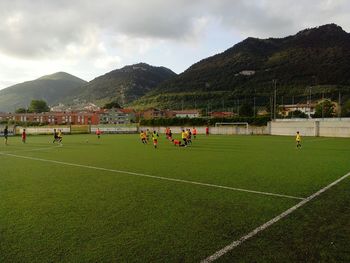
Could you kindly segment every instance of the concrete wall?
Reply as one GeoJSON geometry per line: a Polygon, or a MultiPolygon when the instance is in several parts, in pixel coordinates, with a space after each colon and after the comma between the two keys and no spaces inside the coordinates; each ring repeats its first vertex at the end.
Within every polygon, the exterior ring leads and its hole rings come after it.
{"type": "Polygon", "coordinates": [[[277,120],[270,122],[270,135],[294,135],[298,131],[304,136],[314,136],[337,137],[350,137],[350,118],[326,118],[324,119],[300,119],[286,120],[288,119],[277,120]]]}
{"type": "Polygon", "coordinates": [[[98,127],[100,131],[104,133],[137,133],[138,131],[138,127],[136,126],[101,126],[97,125],[95,126],[91,126],[91,133],[96,133],[97,129],[98,127]]]}
{"type": "MultiPolygon", "coordinates": [[[[68,126],[58,126],[56,127],[26,127],[26,133],[29,134],[34,135],[49,134],[53,134],[53,130],[56,129],[57,131],[60,130],[64,133],[70,133],[70,127],[68,126]]],[[[22,127],[17,126],[16,129],[16,134],[20,134],[22,133],[24,128],[22,127]]]]}

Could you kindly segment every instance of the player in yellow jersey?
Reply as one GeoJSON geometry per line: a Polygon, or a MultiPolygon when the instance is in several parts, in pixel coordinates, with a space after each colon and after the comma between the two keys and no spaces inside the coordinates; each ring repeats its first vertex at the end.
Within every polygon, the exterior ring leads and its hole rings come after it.
{"type": "Polygon", "coordinates": [[[147,139],[146,132],[145,132],[141,130],[140,135],[141,140],[143,144],[147,144],[147,139]]]}
{"type": "Polygon", "coordinates": [[[187,132],[184,131],[186,130],[182,130],[181,135],[182,140],[184,141],[184,145],[187,146],[187,132]]]}
{"type": "Polygon", "coordinates": [[[297,131],[296,136],[296,146],[297,148],[301,148],[301,136],[299,132],[300,131],[297,131]]]}
{"type": "Polygon", "coordinates": [[[58,140],[58,141],[62,147],[62,141],[63,137],[62,130],[58,130],[58,136],[57,134],[58,140]]]}
{"type": "Polygon", "coordinates": [[[159,134],[155,131],[154,130],[152,136],[154,148],[157,148],[158,142],[158,140],[159,134]]]}

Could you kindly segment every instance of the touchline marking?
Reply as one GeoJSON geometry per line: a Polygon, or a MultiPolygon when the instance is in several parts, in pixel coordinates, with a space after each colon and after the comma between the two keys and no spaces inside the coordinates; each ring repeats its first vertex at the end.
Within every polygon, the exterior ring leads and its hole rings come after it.
{"type": "Polygon", "coordinates": [[[323,188],[317,192],[311,195],[300,202],[269,221],[258,227],[246,235],[241,237],[240,239],[234,241],[230,244],[214,253],[214,254],[201,261],[201,263],[207,263],[212,262],[218,259],[227,253],[231,251],[240,245],[244,242],[258,234],[260,232],[266,229],[272,225],[290,214],[326,191],[337,184],[345,179],[350,176],[350,172],[332,183],[323,188]]]}
{"type": "Polygon", "coordinates": [[[212,184],[198,182],[172,178],[163,177],[145,174],[133,172],[105,168],[78,164],[65,162],[46,159],[32,157],[12,154],[6,153],[1,152],[0,155],[2,155],[19,158],[32,160],[64,165],[84,168],[111,172],[115,173],[119,173],[136,176],[156,179],[170,181],[183,183],[203,186],[224,189],[245,192],[264,195],[287,198],[292,199],[304,200],[304,198],[300,197],[293,196],[273,193],[257,191],[238,188],[231,187],[212,184]]]}
{"type": "Polygon", "coordinates": [[[50,146],[52,147],[38,148],[30,149],[22,150],[6,151],[1,151],[0,153],[6,154],[10,153],[25,152],[40,151],[52,149],[62,147],[60,146],[50,146]]]}

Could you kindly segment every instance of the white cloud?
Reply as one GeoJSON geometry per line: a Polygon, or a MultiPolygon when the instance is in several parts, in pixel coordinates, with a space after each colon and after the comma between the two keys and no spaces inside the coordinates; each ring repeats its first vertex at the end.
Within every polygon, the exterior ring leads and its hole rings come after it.
{"type": "Polygon", "coordinates": [[[168,65],[180,72],[197,60],[218,52],[218,48],[228,48],[238,41],[248,36],[261,37],[281,37],[292,34],[307,27],[312,27],[334,22],[342,26],[345,30],[350,31],[350,3],[346,0],[258,0],[191,0],[179,0],[175,1],[165,0],[117,0],[103,0],[99,1],[81,0],[39,0],[35,1],[23,0],[1,0],[0,5],[0,57],[4,58],[0,62],[0,88],[11,82],[17,82],[25,77],[40,75],[50,69],[57,69],[73,73],[79,73],[81,77],[90,79],[108,71],[127,64],[139,62],[157,62],[161,65],[168,65]],[[217,43],[218,39],[225,43],[217,43]]]}

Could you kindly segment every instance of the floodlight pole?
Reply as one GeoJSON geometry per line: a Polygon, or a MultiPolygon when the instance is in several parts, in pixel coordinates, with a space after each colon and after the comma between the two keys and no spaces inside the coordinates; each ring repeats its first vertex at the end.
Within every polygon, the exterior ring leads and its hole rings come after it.
{"type": "Polygon", "coordinates": [[[341,93],[339,90],[338,99],[338,117],[341,118],[341,93]]]}
{"type": "Polygon", "coordinates": [[[274,86],[274,120],[276,120],[276,104],[277,94],[277,90],[276,86],[277,80],[275,79],[273,80],[274,86]]]}
{"type": "Polygon", "coordinates": [[[254,110],[253,109],[254,113],[254,117],[256,117],[256,103],[255,98],[254,96],[253,101],[254,106],[253,108],[254,110]]]}
{"type": "Polygon", "coordinates": [[[310,86],[309,89],[309,104],[308,102],[309,106],[308,104],[309,108],[309,118],[311,118],[311,103],[312,97],[311,99],[312,90],[312,86],[310,86]]]}

